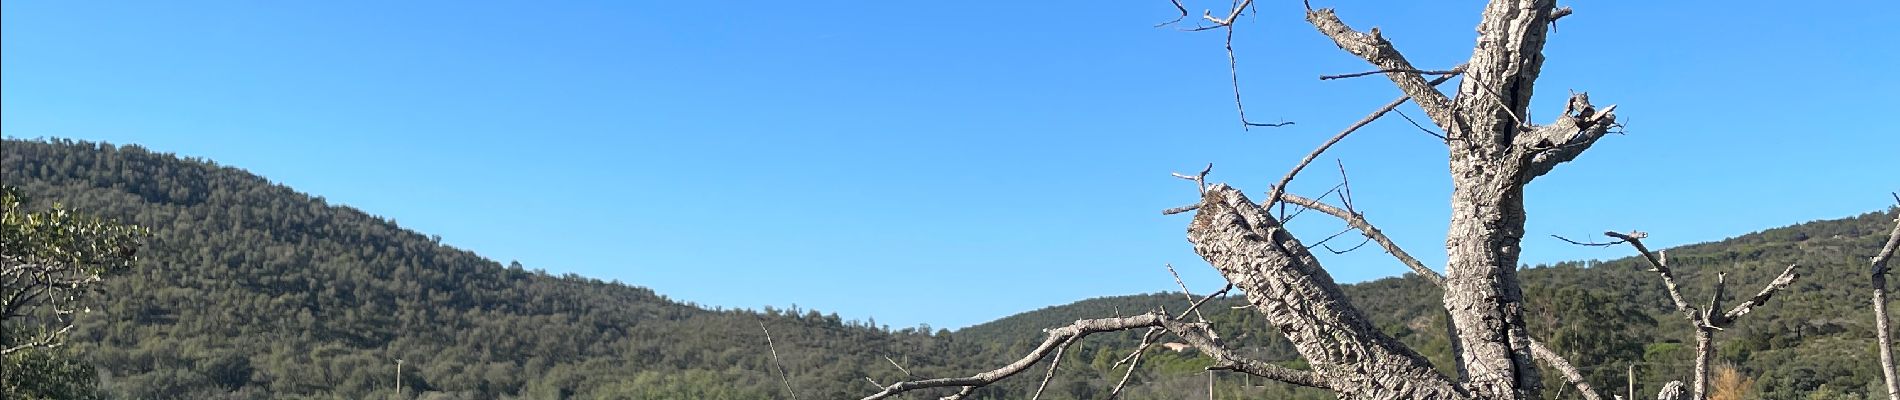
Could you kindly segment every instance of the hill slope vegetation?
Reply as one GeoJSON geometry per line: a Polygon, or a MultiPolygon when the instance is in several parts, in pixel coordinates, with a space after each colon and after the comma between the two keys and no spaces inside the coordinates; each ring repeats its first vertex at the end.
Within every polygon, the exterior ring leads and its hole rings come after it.
{"type": "MultiPolygon", "coordinates": [[[[1106,297],[1019,314],[954,332],[888,328],[803,309],[720,310],[674,301],[645,288],[500,264],[353,208],[336,206],[236,168],[125,146],[68,141],[5,140],[0,165],[4,181],[35,199],[152,229],[141,263],[131,274],[108,279],[104,304],[81,320],[65,352],[96,367],[104,398],[294,398],[507,398],[788,398],[760,326],[769,327],[790,385],[804,398],[855,398],[873,391],[867,377],[886,384],[904,377],[896,363],[921,377],[968,375],[1016,359],[1042,338],[1041,330],[1080,319],[1187,306],[1179,293],[1106,297]],[[397,360],[403,360],[401,385],[396,386],[397,360]]],[[[1877,246],[1892,214],[1870,213],[1845,219],[1800,224],[1669,250],[1687,296],[1705,300],[1718,273],[1726,273],[1731,294],[1754,290],[1792,262],[1802,266],[1801,282],[1717,337],[1722,354],[1752,397],[1775,399],[1849,399],[1873,392],[1878,380],[1866,293],[1865,259],[1877,246]]],[[[1584,370],[1599,388],[1621,388],[1632,365],[1641,394],[1689,374],[1691,330],[1673,310],[1658,280],[1635,258],[1529,267],[1523,272],[1533,332],[1584,370]]],[[[1347,293],[1383,329],[1420,350],[1448,374],[1454,369],[1437,288],[1408,275],[1345,286],[1347,293]]],[[[1140,331],[1096,335],[1071,350],[1044,398],[1100,399],[1121,375],[1114,363],[1134,347],[1140,331]]],[[[1205,357],[1153,349],[1123,399],[1168,399],[1206,396],[1205,357]]],[[[1258,357],[1298,368],[1304,366],[1267,323],[1235,297],[1217,300],[1204,308],[1228,342],[1258,357]]],[[[1223,398],[1330,398],[1321,393],[1219,373],[1211,386],[1223,398]]],[[[1041,379],[1022,376],[978,393],[982,398],[1027,398],[1041,379]]],[[[1549,389],[1550,398],[1575,398],[1575,393],[1549,389]]],[[[1564,387],[1546,372],[1550,388],[1564,387]]]]}
{"type": "Polygon", "coordinates": [[[644,288],[569,275],[559,276],[492,261],[352,208],[336,206],[236,168],[123,146],[66,141],[5,141],[3,165],[5,184],[19,187],[43,207],[51,203],[152,229],[139,266],[129,275],[108,278],[103,305],[81,320],[70,340],[72,350],[97,367],[106,396],[132,399],[165,398],[386,398],[396,394],[396,360],[403,360],[402,393],[447,398],[772,398],[786,393],[771,360],[761,325],[769,326],[792,385],[811,398],[847,398],[870,387],[864,377],[895,378],[883,356],[906,360],[916,373],[941,373],[941,368],[971,362],[951,339],[912,328],[895,331],[810,310],[711,310],[674,301],[644,288]]]}

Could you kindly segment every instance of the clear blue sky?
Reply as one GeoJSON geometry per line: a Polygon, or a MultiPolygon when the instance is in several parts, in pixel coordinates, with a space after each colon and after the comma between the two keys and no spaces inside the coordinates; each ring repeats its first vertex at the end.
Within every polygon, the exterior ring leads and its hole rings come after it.
{"type": "MultiPolygon", "coordinates": [[[[1302,22],[1298,1],[1265,2],[1236,37],[1249,111],[1256,120],[1299,122],[1288,128],[1241,131],[1235,121],[1220,33],[1151,28],[1174,12],[1166,0],[1139,2],[237,2],[5,2],[0,132],[13,137],[58,137],[137,144],[245,168],[300,190],[378,214],[494,259],[651,287],[676,299],[729,307],[800,306],[901,327],[921,323],[953,328],[1081,298],[1174,289],[1163,263],[1175,263],[1200,292],[1220,282],[1184,241],[1185,216],[1160,216],[1157,211],[1194,201],[1192,186],[1167,175],[1216,163],[1214,178],[1260,192],[1308,149],[1398,93],[1382,78],[1320,82],[1316,75],[1367,70],[1302,22]]],[[[1617,103],[1630,128],[1531,186],[1526,262],[1621,257],[1627,250],[1570,247],[1545,237],[1642,228],[1661,246],[1714,240],[1763,228],[1879,210],[1900,185],[1900,139],[1891,120],[1897,106],[1895,1],[1847,2],[1581,2],[1553,36],[1532,119],[1546,122],[1568,89],[1589,91],[1598,103],[1617,103]]],[[[1442,145],[1394,117],[1350,138],[1293,188],[1314,195],[1336,181],[1335,157],[1350,169],[1359,209],[1427,263],[1442,263],[1448,186],[1442,145]]],[[[1362,29],[1376,25],[1421,67],[1446,68],[1469,56],[1480,2],[1357,2],[1336,4],[1345,20],[1362,29]]],[[[1369,249],[1325,259],[1334,276],[1348,283],[1400,273],[1404,267],[1369,249]]],[[[1314,241],[1339,225],[1314,214],[1293,227],[1314,241]]]]}

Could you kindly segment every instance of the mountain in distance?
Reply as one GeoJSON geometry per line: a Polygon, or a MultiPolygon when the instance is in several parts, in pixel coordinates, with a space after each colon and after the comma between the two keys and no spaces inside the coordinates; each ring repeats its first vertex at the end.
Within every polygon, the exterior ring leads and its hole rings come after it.
{"type": "MultiPolygon", "coordinates": [[[[762,311],[713,309],[675,301],[644,288],[567,274],[558,276],[489,260],[356,209],[334,205],[233,167],[125,146],[58,140],[7,140],[0,147],[0,177],[44,206],[51,203],[152,229],[139,269],[107,280],[102,305],[81,320],[65,351],[96,366],[104,397],[224,399],[505,398],[789,398],[788,385],[802,398],[858,398],[905,377],[966,376],[1014,361],[1042,340],[1042,329],[1090,318],[1187,307],[1181,293],[1107,297],[1033,311],[952,332],[888,328],[812,310],[766,308],[762,311]],[[401,388],[396,387],[396,359],[403,362],[401,388]]],[[[1864,264],[1890,225],[1891,214],[1871,213],[1849,218],[1795,225],[1669,250],[1687,296],[1706,300],[1717,272],[1726,272],[1731,298],[1757,289],[1790,263],[1803,265],[1801,281],[1717,336],[1721,359],[1753,381],[1745,382],[1759,398],[1858,398],[1878,385],[1864,264]]],[[[1676,314],[1654,274],[1633,258],[1531,267],[1523,271],[1532,332],[1581,368],[1599,388],[1621,388],[1631,364],[1643,394],[1670,379],[1686,379],[1693,351],[1688,324],[1676,314]]],[[[1347,293],[1382,329],[1416,348],[1445,372],[1454,373],[1437,288],[1409,275],[1344,286],[1347,293]]],[[[1133,349],[1142,332],[1096,334],[1069,350],[1043,398],[1102,398],[1122,375],[1115,363],[1133,349]]],[[[1207,359],[1192,352],[1150,351],[1122,399],[1173,399],[1208,395],[1207,359]]],[[[1229,343],[1256,357],[1300,369],[1305,366],[1262,318],[1231,297],[1213,300],[1202,310],[1229,343]]],[[[1332,398],[1321,393],[1224,373],[1212,375],[1215,394],[1223,398],[1332,398]]],[[[978,393],[977,398],[1028,398],[1040,382],[1044,365],[978,393]]],[[[1573,399],[1553,373],[1546,372],[1547,397],[1573,399]]]]}

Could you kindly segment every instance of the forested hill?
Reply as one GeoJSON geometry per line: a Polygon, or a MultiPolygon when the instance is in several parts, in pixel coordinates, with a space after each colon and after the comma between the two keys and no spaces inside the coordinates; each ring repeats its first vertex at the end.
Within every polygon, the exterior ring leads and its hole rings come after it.
{"type": "Polygon", "coordinates": [[[409,396],[432,395],[438,398],[774,398],[786,393],[771,360],[761,323],[769,327],[792,384],[807,398],[848,398],[867,390],[866,376],[889,380],[900,374],[883,357],[906,360],[914,372],[937,374],[942,366],[971,362],[950,338],[911,329],[894,331],[807,310],[717,311],[675,302],[644,288],[502,265],[353,208],[333,205],[239,169],[126,146],[74,142],[5,140],[1,167],[5,184],[19,187],[41,207],[57,201],[72,209],[150,228],[154,232],[134,273],[107,279],[103,306],[81,319],[67,351],[97,367],[108,396],[132,399],[394,398],[397,359],[403,360],[403,389],[409,396]]]}
{"type": "MultiPolygon", "coordinates": [[[[878,327],[810,310],[713,310],[673,301],[644,288],[502,265],[350,207],[336,206],[236,168],[125,146],[59,141],[6,140],[0,148],[0,178],[44,207],[51,203],[152,229],[140,266],[130,274],[107,279],[101,306],[82,318],[64,353],[97,367],[106,397],[131,399],[604,398],[786,398],[789,385],[803,398],[856,398],[873,391],[867,377],[887,384],[904,376],[895,363],[920,377],[966,376],[1022,356],[1047,328],[1086,318],[1186,307],[1180,293],[1102,298],[1030,312],[953,332],[878,327]],[[760,325],[768,326],[790,383],[781,382],[760,325]],[[396,365],[402,359],[402,396],[396,396],[396,365]]],[[[1890,224],[1892,214],[1870,213],[1855,217],[1796,225],[1669,250],[1687,297],[1706,300],[1717,272],[1726,272],[1730,299],[1752,293],[1790,263],[1801,264],[1801,281],[1717,336],[1721,355],[1756,399],[1858,399],[1877,385],[1865,262],[1890,224]]],[[[1653,393],[1662,381],[1687,378],[1693,347],[1688,326],[1672,309],[1658,279],[1634,258],[1532,267],[1523,272],[1531,331],[1580,367],[1599,388],[1620,388],[1632,364],[1642,393],[1653,393]]],[[[1437,289],[1419,278],[1402,276],[1346,286],[1346,293],[1383,329],[1413,346],[1448,374],[1453,366],[1437,289]]],[[[1100,399],[1121,376],[1114,364],[1132,348],[1140,331],[1095,335],[1071,349],[1044,399],[1100,399]]],[[[1145,358],[1123,399],[1172,399],[1207,396],[1206,359],[1196,354],[1155,350],[1145,358]]],[[[1251,355],[1297,368],[1305,367],[1262,317],[1229,298],[1204,307],[1228,343],[1251,355]]],[[[1220,398],[1332,398],[1321,393],[1221,373],[1213,386],[1220,398]]],[[[1020,376],[978,393],[978,398],[1027,398],[1041,377],[1020,376]]],[[[1547,397],[1574,398],[1552,373],[1545,373],[1547,397]]]]}
{"type": "MultiPolygon", "coordinates": [[[[1770,229],[1720,241],[1684,246],[1667,251],[1686,296],[1699,304],[1707,302],[1718,273],[1727,273],[1727,305],[1753,294],[1790,264],[1799,264],[1800,281],[1716,336],[1722,362],[1732,364],[1756,397],[1771,399],[1856,399],[1876,393],[1880,379],[1874,348],[1867,261],[1892,228],[1893,214],[1889,211],[1770,229]]],[[[1526,315],[1533,332],[1580,367],[1598,388],[1623,388],[1628,365],[1635,365],[1641,393],[1654,393],[1663,381],[1688,378],[1692,364],[1693,332],[1673,306],[1659,280],[1643,261],[1631,257],[1602,262],[1572,262],[1529,268],[1521,274],[1532,309],[1526,315]]],[[[1344,291],[1386,331],[1419,349],[1444,371],[1452,367],[1439,290],[1422,279],[1410,275],[1345,286],[1344,291]]],[[[1097,298],[1024,313],[956,331],[959,339],[1010,344],[1017,349],[1040,338],[1039,328],[1064,325],[1077,319],[1136,313],[1161,307],[1179,311],[1188,305],[1179,292],[1097,298]]],[[[1290,347],[1255,313],[1229,308],[1244,302],[1233,296],[1205,305],[1220,332],[1264,357],[1298,366],[1290,347]]],[[[1138,341],[1135,335],[1106,335],[1090,340],[1113,352],[1124,352],[1138,341]]],[[[1204,379],[1155,376],[1156,384],[1188,390],[1206,385],[1204,379]]],[[[1241,390],[1267,393],[1269,398],[1318,397],[1319,392],[1293,392],[1281,386],[1241,390]]],[[[1547,370],[1547,389],[1564,386],[1547,370]]],[[[1085,349],[1078,359],[1098,358],[1085,349]]],[[[1090,383],[1107,387],[1113,380],[1090,383]]]]}

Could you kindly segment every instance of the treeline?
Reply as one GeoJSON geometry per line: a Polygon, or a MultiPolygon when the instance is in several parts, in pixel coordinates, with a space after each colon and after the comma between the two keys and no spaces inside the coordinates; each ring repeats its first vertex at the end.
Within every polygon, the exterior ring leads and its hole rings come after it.
{"type": "Polygon", "coordinates": [[[354,208],[333,205],[236,168],[125,146],[79,142],[6,140],[2,165],[6,184],[20,187],[41,208],[54,203],[152,230],[139,264],[130,274],[106,279],[104,303],[80,320],[63,353],[95,366],[103,397],[133,399],[395,398],[427,395],[432,398],[773,398],[785,395],[760,326],[769,327],[793,386],[806,398],[848,398],[872,388],[864,377],[895,378],[899,374],[883,357],[906,360],[913,373],[939,374],[980,364],[947,332],[889,328],[810,310],[709,310],[673,301],[644,288],[499,264],[354,208]],[[401,387],[396,387],[398,358],[403,362],[401,387]]]}

